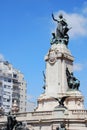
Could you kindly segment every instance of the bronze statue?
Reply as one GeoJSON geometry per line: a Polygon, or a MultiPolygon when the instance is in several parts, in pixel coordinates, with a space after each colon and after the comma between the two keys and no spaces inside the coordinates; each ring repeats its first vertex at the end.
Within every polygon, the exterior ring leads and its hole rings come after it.
{"type": "Polygon", "coordinates": [[[80,81],[73,75],[73,72],[70,73],[67,67],[66,70],[67,82],[70,89],[74,89],[78,90],[80,85],[80,81]]]}
{"type": "Polygon", "coordinates": [[[7,118],[7,130],[12,130],[13,128],[13,117],[9,111],[7,118]]]}
{"type": "MultiPolygon", "coordinates": [[[[65,43],[63,44],[68,45],[69,37],[67,33],[70,29],[69,27],[68,29],[68,25],[65,19],[64,19],[62,14],[59,15],[59,19],[56,19],[52,13],[52,16],[53,20],[57,22],[58,25],[56,29],[56,33],[52,33],[53,37],[51,43],[52,44],[56,43],[56,41],[59,41],[65,43]]],[[[59,42],[57,42],[57,43],[58,43],[59,42]]]]}
{"type": "Polygon", "coordinates": [[[29,130],[25,123],[19,122],[15,125],[15,126],[13,130],[29,130]]]}
{"type": "Polygon", "coordinates": [[[26,127],[27,126],[23,124],[23,123],[16,120],[16,116],[13,115],[9,112],[7,116],[7,123],[6,127],[2,128],[2,130],[30,130],[26,127]]]}
{"type": "Polygon", "coordinates": [[[60,122],[60,127],[57,128],[57,130],[66,130],[65,125],[66,124],[62,122],[61,124],[60,122]]]}
{"type": "Polygon", "coordinates": [[[46,87],[46,76],[43,70],[43,74],[44,82],[43,88],[45,91],[46,87]]]}
{"type": "Polygon", "coordinates": [[[58,107],[62,107],[67,108],[64,106],[64,102],[66,99],[67,98],[70,96],[64,96],[61,98],[53,98],[58,101],[59,104],[58,107]]]}

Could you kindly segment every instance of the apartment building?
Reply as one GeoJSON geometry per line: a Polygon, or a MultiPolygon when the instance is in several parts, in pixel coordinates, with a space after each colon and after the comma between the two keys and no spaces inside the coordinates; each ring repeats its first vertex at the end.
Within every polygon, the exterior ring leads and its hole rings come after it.
{"type": "Polygon", "coordinates": [[[24,75],[18,70],[14,68],[13,68],[12,64],[11,64],[7,61],[0,61],[0,108],[3,108],[4,112],[6,112],[6,113],[10,111],[12,109],[12,105],[16,99],[16,101],[19,109],[19,112],[25,112],[26,110],[26,85],[27,87],[26,82],[24,79],[24,75]]]}
{"type": "Polygon", "coordinates": [[[33,112],[35,110],[36,106],[35,102],[31,101],[27,101],[26,110],[26,112],[33,112]]]}

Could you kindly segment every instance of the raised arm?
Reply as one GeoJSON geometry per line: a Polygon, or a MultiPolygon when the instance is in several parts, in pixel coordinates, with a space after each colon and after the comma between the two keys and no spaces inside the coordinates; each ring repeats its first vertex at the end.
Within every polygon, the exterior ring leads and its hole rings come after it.
{"type": "Polygon", "coordinates": [[[53,12],[52,15],[53,20],[58,22],[58,20],[54,18],[53,12]]]}

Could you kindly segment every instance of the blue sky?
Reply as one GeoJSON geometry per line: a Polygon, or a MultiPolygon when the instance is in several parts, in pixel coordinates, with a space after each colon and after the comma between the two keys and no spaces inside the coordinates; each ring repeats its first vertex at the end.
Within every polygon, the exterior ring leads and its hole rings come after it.
{"type": "Polygon", "coordinates": [[[80,89],[85,98],[85,106],[87,109],[87,42],[87,0],[60,0],[62,1],[56,0],[4,0],[0,0],[0,58],[3,59],[8,60],[13,66],[21,71],[24,75],[26,82],[27,80],[28,95],[31,95],[31,100],[36,100],[43,91],[42,87],[44,83],[43,80],[43,76],[42,71],[44,70],[45,72],[45,64],[44,57],[48,51],[50,47],[51,32],[55,30],[56,25],[53,21],[51,16],[52,12],[54,13],[55,17],[60,13],[58,12],[62,12],[67,20],[67,21],[72,28],[69,35],[70,35],[69,48],[72,54],[75,58],[74,65],[74,72],[75,76],[81,81],[80,89]]]}

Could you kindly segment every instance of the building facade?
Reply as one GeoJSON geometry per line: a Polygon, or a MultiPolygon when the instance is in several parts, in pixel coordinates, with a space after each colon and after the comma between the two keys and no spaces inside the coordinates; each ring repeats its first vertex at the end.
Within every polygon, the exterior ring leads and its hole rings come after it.
{"type": "Polygon", "coordinates": [[[13,68],[12,64],[11,64],[7,61],[0,61],[0,108],[2,108],[6,113],[10,111],[11,109],[12,111],[12,105],[14,102],[15,101],[17,102],[17,106],[18,106],[20,112],[25,112],[26,110],[26,85],[27,87],[26,82],[24,79],[24,75],[18,70],[14,68],[13,68]]]}

